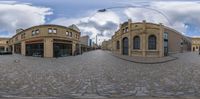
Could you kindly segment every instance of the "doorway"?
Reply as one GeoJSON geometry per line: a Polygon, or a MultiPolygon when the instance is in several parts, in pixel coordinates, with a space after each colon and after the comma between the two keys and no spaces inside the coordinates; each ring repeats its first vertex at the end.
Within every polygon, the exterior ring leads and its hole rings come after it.
{"type": "Polygon", "coordinates": [[[124,38],[123,38],[122,42],[122,46],[123,50],[122,48],[123,54],[124,55],[128,55],[129,54],[128,49],[129,51],[129,45],[128,38],[126,37],[124,38]]]}
{"type": "Polygon", "coordinates": [[[39,57],[43,57],[44,51],[44,44],[42,43],[36,43],[34,44],[26,44],[26,56],[30,56],[39,57]]]}
{"type": "Polygon", "coordinates": [[[54,43],[53,46],[53,56],[56,57],[60,57],[71,56],[72,54],[72,44],[58,43],[54,43]]]}

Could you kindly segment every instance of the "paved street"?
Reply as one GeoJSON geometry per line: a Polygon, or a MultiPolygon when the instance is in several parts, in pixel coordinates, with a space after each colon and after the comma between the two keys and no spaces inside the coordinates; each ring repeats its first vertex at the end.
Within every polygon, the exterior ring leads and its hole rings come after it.
{"type": "Polygon", "coordinates": [[[180,96],[200,96],[200,56],[196,53],[192,53],[176,54],[175,56],[179,58],[179,59],[165,63],[155,64],[141,64],[135,63],[128,61],[123,60],[113,56],[110,52],[98,50],[85,53],[83,55],[66,57],[62,58],[47,58],[27,57],[19,55],[0,56],[0,97],[12,97],[16,96],[21,97],[52,97],[79,98],[109,98],[119,98],[131,96],[153,96],[157,97],[180,96]]]}

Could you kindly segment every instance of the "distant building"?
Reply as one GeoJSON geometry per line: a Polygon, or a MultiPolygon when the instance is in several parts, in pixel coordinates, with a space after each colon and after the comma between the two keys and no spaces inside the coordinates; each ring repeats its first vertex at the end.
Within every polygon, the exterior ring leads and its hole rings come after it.
{"type": "Polygon", "coordinates": [[[81,36],[80,39],[80,44],[84,44],[83,45],[89,46],[90,39],[88,35],[84,36],[81,36]]]}
{"type": "Polygon", "coordinates": [[[93,41],[92,48],[94,49],[98,49],[100,47],[95,43],[93,41]]]}
{"type": "Polygon", "coordinates": [[[9,51],[9,45],[8,47],[9,38],[0,38],[0,52],[4,52],[9,51]]]}
{"type": "Polygon", "coordinates": [[[200,37],[193,37],[192,40],[192,45],[191,50],[194,51],[200,51],[200,37]]]}
{"type": "Polygon", "coordinates": [[[89,42],[89,46],[92,47],[92,43],[93,45],[92,40],[93,39],[90,39],[89,42]]]}
{"type": "Polygon", "coordinates": [[[128,21],[120,25],[120,27],[112,37],[112,49],[113,53],[117,53],[119,54],[133,56],[152,57],[161,57],[166,56],[170,53],[177,53],[186,51],[190,51],[191,47],[191,42],[189,38],[185,36],[181,33],[171,28],[165,26],[161,24],[147,23],[146,21],[140,22],[132,23],[132,20],[129,19],[128,21]]]}
{"type": "Polygon", "coordinates": [[[90,45],[91,42],[89,41],[91,41],[89,36],[87,35],[85,36],[80,37],[80,44],[81,48],[80,53],[86,52],[91,50],[92,48],[90,45]]]}
{"type": "Polygon", "coordinates": [[[101,47],[101,49],[106,50],[110,50],[111,52],[112,48],[112,40],[107,40],[109,41],[103,41],[101,47]]]}

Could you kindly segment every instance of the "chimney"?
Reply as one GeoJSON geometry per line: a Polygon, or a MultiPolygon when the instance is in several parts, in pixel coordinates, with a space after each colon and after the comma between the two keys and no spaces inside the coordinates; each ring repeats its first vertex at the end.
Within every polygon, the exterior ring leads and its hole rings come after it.
{"type": "Polygon", "coordinates": [[[132,20],[130,19],[127,20],[129,21],[127,22],[132,23],[132,20]]]}

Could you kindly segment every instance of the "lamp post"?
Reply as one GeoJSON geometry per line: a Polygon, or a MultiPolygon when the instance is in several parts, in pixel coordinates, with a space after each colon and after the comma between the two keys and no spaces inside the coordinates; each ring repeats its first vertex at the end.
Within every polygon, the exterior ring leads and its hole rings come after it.
{"type": "Polygon", "coordinates": [[[96,35],[96,44],[98,44],[98,39],[97,41],[98,37],[97,39],[98,35],[96,35]]]}

